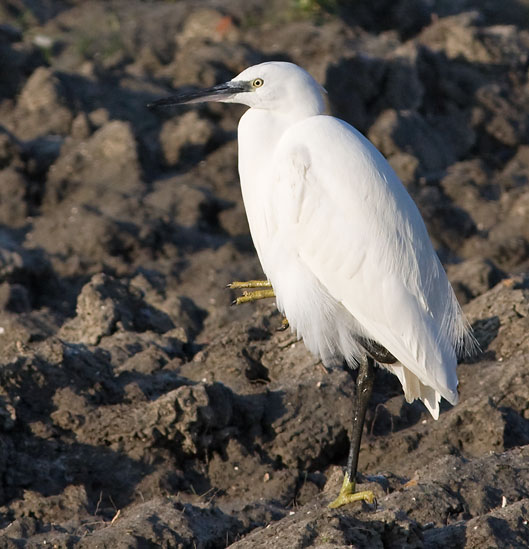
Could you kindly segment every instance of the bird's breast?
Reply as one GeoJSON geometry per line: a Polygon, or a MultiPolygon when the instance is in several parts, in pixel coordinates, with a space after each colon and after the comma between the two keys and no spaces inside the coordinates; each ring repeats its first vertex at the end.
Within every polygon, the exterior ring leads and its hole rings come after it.
{"type": "Polygon", "coordinates": [[[274,164],[274,156],[277,145],[287,125],[285,121],[276,115],[264,110],[250,109],[242,116],[238,130],[239,168],[242,196],[252,238],[264,271],[268,277],[269,271],[267,258],[271,255],[276,231],[275,214],[277,210],[277,198],[273,192],[273,183],[276,177],[276,168],[274,164]]]}

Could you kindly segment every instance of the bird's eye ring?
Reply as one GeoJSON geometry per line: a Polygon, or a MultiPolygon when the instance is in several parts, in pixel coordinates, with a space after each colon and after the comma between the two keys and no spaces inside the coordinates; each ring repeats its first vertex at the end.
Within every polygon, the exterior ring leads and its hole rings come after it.
{"type": "Polygon", "coordinates": [[[263,79],[259,78],[257,78],[253,80],[252,85],[254,88],[258,88],[262,86],[264,83],[263,79]]]}

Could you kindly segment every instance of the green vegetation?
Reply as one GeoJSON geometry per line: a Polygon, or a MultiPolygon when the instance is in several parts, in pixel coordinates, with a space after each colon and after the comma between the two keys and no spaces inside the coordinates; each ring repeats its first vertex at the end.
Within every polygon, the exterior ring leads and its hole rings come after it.
{"type": "Polygon", "coordinates": [[[103,59],[107,59],[120,51],[124,50],[124,46],[121,35],[121,25],[119,19],[116,14],[110,13],[96,33],[81,32],[77,37],[75,47],[79,55],[85,59],[93,59],[97,57],[103,59]]]}

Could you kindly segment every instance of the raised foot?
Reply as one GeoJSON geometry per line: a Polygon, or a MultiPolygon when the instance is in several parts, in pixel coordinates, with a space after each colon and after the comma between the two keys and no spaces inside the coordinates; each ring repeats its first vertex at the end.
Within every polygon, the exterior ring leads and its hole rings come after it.
{"type": "Polygon", "coordinates": [[[232,303],[232,305],[239,305],[243,303],[251,302],[266,298],[272,298],[276,296],[270,282],[266,280],[251,280],[249,281],[236,281],[227,285],[228,288],[233,289],[249,289],[262,288],[252,292],[244,291],[242,296],[236,298],[232,303]]]}
{"type": "Polygon", "coordinates": [[[250,280],[248,281],[235,281],[227,285],[227,288],[234,289],[257,288],[272,288],[271,283],[267,280],[250,280]]]}
{"type": "Polygon", "coordinates": [[[339,495],[335,500],[328,505],[329,508],[338,508],[344,505],[358,501],[364,501],[369,504],[376,504],[376,500],[373,491],[365,491],[355,492],[355,482],[351,482],[346,472],[344,479],[339,495]]]}
{"type": "Polygon", "coordinates": [[[235,299],[232,303],[232,305],[239,305],[243,303],[251,302],[266,298],[271,298],[275,297],[273,289],[266,289],[264,290],[257,290],[253,292],[243,292],[243,295],[235,299]]]}

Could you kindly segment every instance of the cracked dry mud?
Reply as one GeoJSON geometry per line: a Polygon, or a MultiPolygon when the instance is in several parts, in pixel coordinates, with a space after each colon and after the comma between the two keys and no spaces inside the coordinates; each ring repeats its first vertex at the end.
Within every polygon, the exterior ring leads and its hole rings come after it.
{"type": "Polygon", "coordinates": [[[109,2],[5,0],[0,13],[0,547],[215,548],[329,548],[518,548],[529,546],[529,108],[527,2],[382,0],[369,3],[251,1],[109,2]],[[288,331],[277,331],[282,319],[271,302],[233,308],[227,282],[262,277],[249,235],[238,184],[235,133],[242,107],[213,105],[178,110],[172,117],[158,117],[144,105],[178,87],[211,85],[230,78],[245,67],[269,59],[289,59],[307,68],[327,89],[330,110],[363,131],[390,160],[420,208],[433,241],[484,352],[459,366],[461,402],[434,421],[419,403],[406,404],[397,379],[379,370],[367,419],[360,459],[360,487],[375,491],[378,509],[360,505],[331,510],[326,507],[339,488],[347,452],[354,380],[341,369],[324,369],[288,331]]]}

